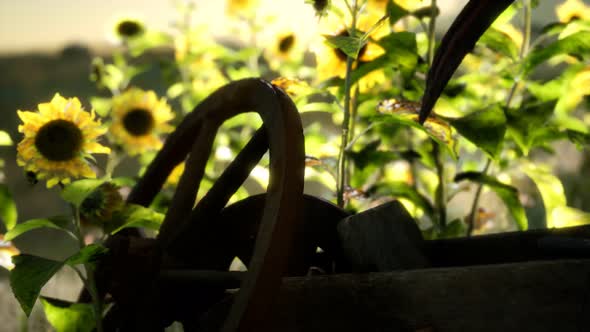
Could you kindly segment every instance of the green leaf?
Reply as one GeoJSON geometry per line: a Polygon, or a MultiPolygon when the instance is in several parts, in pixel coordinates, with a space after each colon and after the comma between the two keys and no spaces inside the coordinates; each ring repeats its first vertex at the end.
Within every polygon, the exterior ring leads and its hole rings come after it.
{"type": "Polygon", "coordinates": [[[567,129],[566,134],[569,140],[575,144],[580,149],[584,147],[585,146],[590,145],[590,134],[572,130],[568,130],[567,129]]]}
{"type": "Polygon", "coordinates": [[[5,184],[0,184],[0,218],[4,224],[7,230],[11,230],[16,224],[17,220],[17,209],[14,200],[10,191],[5,184]]]}
{"type": "Polygon", "coordinates": [[[566,206],[567,202],[563,186],[560,180],[554,175],[553,175],[548,167],[533,164],[528,162],[523,164],[520,168],[536,185],[541,195],[545,209],[546,215],[546,223],[548,228],[555,227],[559,221],[554,218],[554,211],[556,208],[566,206]]]}
{"type": "Polygon", "coordinates": [[[455,219],[450,222],[442,229],[435,227],[431,227],[427,229],[422,231],[423,238],[426,240],[431,240],[451,238],[455,238],[463,236],[466,234],[466,226],[464,222],[459,219],[455,219]]]}
{"type": "Polygon", "coordinates": [[[400,6],[394,1],[388,1],[387,8],[387,12],[389,16],[389,21],[390,25],[393,25],[398,21],[405,16],[409,14],[409,12],[404,8],[400,6]]]}
{"type": "Polygon", "coordinates": [[[358,57],[359,52],[366,42],[363,42],[362,37],[350,36],[345,36],[337,35],[335,36],[325,35],[326,41],[330,46],[338,49],[345,53],[348,56],[354,59],[358,57]]]}
{"type": "Polygon", "coordinates": [[[553,222],[553,227],[570,227],[577,226],[586,225],[590,224],[590,213],[585,212],[578,209],[566,206],[560,206],[555,208],[552,212],[553,222]]]}
{"type": "Polygon", "coordinates": [[[61,332],[90,332],[94,330],[96,324],[93,306],[89,303],[74,303],[45,297],[41,297],[40,300],[43,306],[46,318],[56,331],[61,332]]]}
{"type": "Polygon", "coordinates": [[[122,221],[116,224],[121,225],[110,232],[112,235],[126,228],[138,227],[159,230],[162,223],[164,221],[165,215],[154,211],[153,210],[139,205],[131,204],[127,204],[123,211],[117,214],[116,219],[122,221]]]}
{"type": "Polygon", "coordinates": [[[5,240],[10,241],[24,233],[28,232],[35,229],[42,228],[50,228],[63,230],[71,236],[76,238],[68,229],[68,227],[71,223],[71,218],[64,216],[54,216],[56,217],[33,219],[16,225],[5,234],[5,240]]]}
{"type": "Polygon", "coordinates": [[[432,7],[430,6],[426,6],[417,9],[411,12],[411,15],[419,19],[428,18],[432,17],[432,16],[436,17],[440,14],[440,10],[437,5],[434,9],[434,14],[432,11],[432,7]]]}
{"type": "Polygon", "coordinates": [[[40,293],[41,289],[58,270],[63,266],[62,262],[55,261],[35,256],[22,254],[12,257],[13,263],[16,265],[10,274],[10,284],[14,294],[26,315],[29,316],[40,293]]]}
{"type": "Polygon", "coordinates": [[[66,201],[72,204],[77,207],[80,207],[85,198],[89,196],[92,192],[106,181],[103,179],[83,179],[71,183],[64,188],[61,193],[61,197],[66,201]]]}
{"type": "Polygon", "coordinates": [[[96,244],[91,244],[81,249],[81,250],[77,253],[69,257],[65,262],[65,264],[72,266],[89,263],[95,263],[108,252],[108,249],[100,245],[96,244]]]}
{"type": "Polygon", "coordinates": [[[91,103],[93,109],[99,116],[104,117],[108,116],[112,106],[112,102],[110,98],[95,97],[91,97],[90,100],[90,105],[91,103]]]}
{"type": "Polygon", "coordinates": [[[11,146],[14,144],[10,136],[6,131],[0,130],[0,146],[11,146]]]}
{"type": "Polygon", "coordinates": [[[416,152],[412,150],[406,151],[383,151],[372,148],[370,143],[359,151],[347,151],[347,155],[351,158],[355,166],[360,171],[371,165],[381,166],[396,160],[408,160],[419,159],[420,155],[416,152]]]}
{"type": "Polygon", "coordinates": [[[506,113],[508,124],[508,132],[522,150],[525,155],[528,155],[528,153],[533,146],[537,138],[545,133],[546,126],[553,112],[556,102],[554,101],[550,101],[548,102],[538,103],[524,106],[519,109],[509,109],[506,113]]]}
{"type": "Polygon", "coordinates": [[[104,65],[104,76],[102,79],[102,83],[108,88],[112,91],[115,91],[121,88],[125,80],[125,75],[123,71],[115,65],[111,64],[104,65]]]}
{"type": "Polygon", "coordinates": [[[137,180],[131,177],[115,177],[117,178],[113,178],[110,182],[114,185],[118,187],[133,187],[137,182],[137,180]]]}
{"type": "Polygon", "coordinates": [[[465,180],[469,180],[473,182],[480,183],[487,186],[495,192],[504,202],[520,230],[526,230],[528,227],[528,221],[523,207],[518,196],[518,191],[515,187],[505,184],[490,176],[479,172],[470,171],[457,174],[454,180],[456,183],[465,180]]]}
{"type": "Polygon", "coordinates": [[[180,96],[187,91],[187,84],[183,82],[177,82],[170,86],[167,91],[167,96],[172,99],[174,99],[180,96]]]}
{"type": "Polygon", "coordinates": [[[378,106],[378,110],[381,114],[373,117],[372,122],[381,123],[392,125],[397,125],[414,128],[424,132],[440,145],[455,159],[457,158],[456,153],[454,150],[455,142],[452,136],[452,130],[449,124],[439,118],[432,116],[427,118],[423,125],[418,123],[418,113],[420,109],[420,104],[415,102],[399,101],[395,99],[388,99],[380,102],[378,106]]]}
{"type": "Polygon", "coordinates": [[[411,201],[418,207],[422,209],[429,217],[434,218],[434,209],[432,205],[428,199],[414,188],[405,182],[396,181],[394,182],[388,182],[378,186],[377,193],[400,198],[405,198],[411,201]]]}
{"type": "Polygon", "coordinates": [[[173,41],[172,36],[166,33],[157,31],[148,31],[142,35],[129,41],[129,46],[130,52],[132,56],[136,57],[142,54],[147,50],[159,47],[170,45],[173,41]]]}
{"type": "Polygon", "coordinates": [[[506,117],[502,109],[498,106],[493,106],[487,109],[474,112],[461,118],[453,119],[447,119],[460,134],[480,148],[493,158],[497,156],[500,150],[506,130],[506,117]]]}
{"type": "Polygon", "coordinates": [[[463,236],[466,234],[467,230],[466,224],[460,219],[456,219],[448,223],[441,232],[439,236],[439,238],[455,238],[463,236]]]}
{"type": "Polygon", "coordinates": [[[525,74],[529,73],[540,64],[549,59],[557,55],[567,54],[582,58],[588,58],[590,55],[590,31],[580,31],[550,44],[537,47],[524,59],[524,70],[525,74]]]}
{"type": "MultiPolygon", "coordinates": [[[[579,95],[578,88],[572,89],[571,84],[576,75],[585,69],[586,65],[582,63],[578,64],[573,64],[568,66],[559,76],[547,81],[535,81],[529,80],[526,85],[527,90],[532,93],[535,97],[541,101],[557,100],[563,98],[568,95],[579,95]]],[[[556,104],[556,109],[559,107],[556,104]]],[[[586,87],[582,87],[583,90],[586,87]]]]}
{"type": "Polygon", "coordinates": [[[572,113],[580,103],[584,100],[584,96],[590,95],[590,85],[586,83],[590,78],[590,68],[585,64],[582,63],[570,65],[561,76],[564,76],[562,88],[558,90],[560,93],[555,110],[556,115],[561,116],[572,113]]]}
{"type": "Polygon", "coordinates": [[[386,15],[382,17],[370,27],[367,31],[362,34],[361,41],[362,45],[364,45],[369,39],[371,34],[376,30],[382,26],[389,17],[390,16],[386,15]]]}
{"type": "Polygon", "coordinates": [[[516,59],[519,53],[519,49],[511,37],[507,34],[495,28],[491,27],[484,34],[480,39],[478,44],[486,47],[498,53],[508,57],[512,59],[516,59]]]}
{"type": "Polygon", "coordinates": [[[389,66],[400,70],[405,77],[410,77],[415,70],[418,63],[418,55],[416,37],[415,33],[407,32],[395,32],[381,38],[376,42],[385,49],[385,54],[367,63],[363,63],[357,70],[353,72],[352,80],[354,82],[367,73],[376,69],[389,66]],[[364,66],[367,68],[362,68],[364,66]]]}
{"type": "Polygon", "coordinates": [[[565,28],[568,25],[560,22],[551,22],[543,27],[540,32],[541,35],[551,36],[560,34],[565,28]]]}

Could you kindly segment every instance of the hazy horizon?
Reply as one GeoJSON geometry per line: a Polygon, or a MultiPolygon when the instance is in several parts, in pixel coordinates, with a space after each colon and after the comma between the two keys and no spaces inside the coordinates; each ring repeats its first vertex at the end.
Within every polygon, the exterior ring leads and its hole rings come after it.
{"type": "MultiPolygon", "coordinates": [[[[150,1],[148,5],[142,0],[104,0],[100,2],[87,0],[74,1],[60,0],[47,1],[23,0],[16,1],[0,0],[0,55],[37,52],[41,53],[58,52],[68,45],[79,44],[86,46],[95,52],[99,52],[113,46],[107,37],[112,26],[117,17],[128,15],[138,16],[144,20],[147,26],[158,30],[171,31],[171,25],[179,17],[174,4],[185,0],[150,1]]],[[[303,23],[306,27],[312,22],[316,22],[312,8],[302,0],[264,0],[267,10],[286,13],[279,18],[283,21],[289,21],[295,26],[303,23]]],[[[226,19],[224,12],[225,1],[196,0],[197,9],[193,21],[203,23],[210,27],[213,34],[228,33],[224,26],[226,19]]],[[[439,0],[442,14],[438,23],[440,29],[446,29],[460,7],[468,0],[439,0]]],[[[553,8],[556,0],[542,2],[534,12],[537,19],[545,21],[554,19],[553,8]]],[[[429,1],[425,0],[423,4],[427,5],[429,1]]]]}
{"type": "MultiPolygon", "coordinates": [[[[95,51],[113,46],[107,38],[110,30],[117,17],[128,15],[138,16],[143,19],[148,27],[171,32],[171,25],[179,16],[173,4],[180,1],[151,1],[148,6],[143,0],[127,0],[123,1],[105,0],[100,2],[87,0],[76,1],[56,0],[45,2],[30,0],[11,1],[0,0],[0,54],[12,54],[38,52],[42,53],[58,51],[69,45],[80,44],[88,47],[95,51]]],[[[280,20],[291,21],[296,25],[304,22],[307,27],[311,21],[315,24],[316,20],[312,8],[302,0],[269,0],[264,3],[271,10],[286,13],[280,20]]],[[[210,31],[223,34],[225,21],[224,8],[225,1],[196,0],[197,8],[193,21],[204,23],[211,27],[210,31]]],[[[448,15],[451,9],[465,3],[467,0],[439,0],[444,15],[448,15]]]]}

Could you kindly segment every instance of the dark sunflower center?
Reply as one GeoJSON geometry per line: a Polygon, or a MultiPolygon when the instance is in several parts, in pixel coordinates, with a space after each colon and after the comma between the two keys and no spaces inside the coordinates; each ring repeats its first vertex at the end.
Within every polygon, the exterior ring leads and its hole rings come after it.
{"type": "Polygon", "coordinates": [[[88,215],[94,214],[101,211],[105,204],[105,199],[103,191],[99,188],[86,197],[82,203],[81,208],[81,213],[88,215]]]}
{"type": "Polygon", "coordinates": [[[122,36],[125,37],[132,37],[136,36],[141,33],[143,29],[141,25],[137,22],[133,21],[121,21],[117,26],[117,33],[122,36]]]}
{"type": "MultiPolygon", "coordinates": [[[[341,50],[337,48],[334,48],[334,51],[339,60],[344,61],[346,61],[347,57],[346,53],[345,53],[341,50]]],[[[359,51],[358,57],[357,58],[359,59],[363,56],[366,51],[366,43],[359,51]]],[[[345,30],[336,35],[338,36],[343,37],[348,37],[351,35],[345,30]]]]}
{"type": "Polygon", "coordinates": [[[291,34],[281,39],[280,39],[279,43],[278,48],[281,53],[286,53],[290,51],[293,46],[295,41],[295,36],[291,34]]]}
{"type": "Polygon", "coordinates": [[[328,4],[328,0],[317,0],[313,1],[313,6],[316,11],[321,12],[325,10],[328,4]]]}
{"type": "Polygon", "coordinates": [[[149,133],[152,129],[154,125],[154,119],[152,115],[148,110],[142,109],[133,109],[125,114],[123,121],[123,125],[127,132],[134,136],[141,136],[149,133]]]}
{"type": "Polygon", "coordinates": [[[42,126],[35,137],[35,146],[42,156],[51,161],[66,161],[75,157],[80,151],[83,141],[83,136],[81,130],[73,123],[69,121],[60,119],[49,122],[42,126]]]}

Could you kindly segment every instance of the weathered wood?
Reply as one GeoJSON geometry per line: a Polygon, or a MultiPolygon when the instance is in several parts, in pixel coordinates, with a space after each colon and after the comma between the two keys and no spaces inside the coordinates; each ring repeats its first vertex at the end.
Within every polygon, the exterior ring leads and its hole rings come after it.
{"type": "Polygon", "coordinates": [[[493,264],[570,258],[590,258],[587,239],[590,239],[590,225],[563,228],[539,229],[522,232],[511,232],[477,236],[466,238],[445,239],[425,241],[424,245],[425,253],[432,265],[436,267],[493,264]]]}
{"type": "Polygon", "coordinates": [[[377,271],[389,271],[405,269],[425,268],[429,266],[428,260],[423,253],[423,240],[422,235],[415,221],[399,201],[392,201],[346,218],[338,223],[337,230],[345,253],[350,260],[354,272],[377,271]]]}
{"type": "MultiPolygon", "coordinates": [[[[270,156],[270,179],[251,258],[248,264],[248,272],[242,283],[224,327],[223,331],[262,331],[280,284],[282,276],[287,275],[288,259],[298,256],[292,249],[298,242],[295,235],[301,235],[302,220],[299,216],[303,201],[304,153],[303,131],[298,111],[293,103],[282,90],[261,79],[245,79],[227,84],[202,101],[184,120],[169,138],[131,194],[128,201],[137,204],[146,205],[153,199],[173,167],[187,156],[186,165],[155,242],[150,243],[154,254],[147,264],[150,271],[155,272],[141,277],[143,292],[134,292],[132,298],[126,298],[127,291],[111,292],[117,304],[128,303],[122,311],[119,307],[113,317],[113,327],[121,317],[132,317],[127,330],[159,331],[173,318],[179,317],[165,311],[171,307],[165,300],[169,285],[157,285],[157,268],[170,261],[183,262],[183,258],[189,255],[210,256],[207,250],[195,253],[186,251],[186,246],[195,240],[186,234],[193,234],[200,226],[216,219],[228,200],[267,148],[270,156]],[[205,201],[193,210],[194,203],[217,130],[228,119],[245,112],[256,112],[262,118],[264,125],[220,179],[221,183],[216,184],[205,201]],[[145,319],[134,319],[135,312],[145,315],[145,319]]],[[[206,298],[212,290],[205,288],[201,294],[182,293],[185,299],[206,298]]],[[[123,255],[117,255],[131,261],[126,253],[132,246],[122,247],[123,255]]],[[[132,275],[134,271],[127,271],[124,264],[121,269],[122,273],[132,275]]],[[[123,278],[109,283],[125,288],[120,282],[123,278]]],[[[107,275],[99,271],[98,275],[107,275]]]]}
{"type": "Polygon", "coordinates": [[[357,274],[288,278],[284,279],[274,317],[276,331],[296,332],[335,331],[343,332],[352,331],[430,331],[504,331],[537,331],[590,331],[590,260],[580,260],[543,261],[526,263],[417,270],[401,272],[357,274]]]}

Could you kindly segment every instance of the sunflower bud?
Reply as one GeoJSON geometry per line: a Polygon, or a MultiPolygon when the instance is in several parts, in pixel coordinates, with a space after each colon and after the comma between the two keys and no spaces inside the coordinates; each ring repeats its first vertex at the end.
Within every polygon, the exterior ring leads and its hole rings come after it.
{"type": "Polygon", "coordinates": [[[322,17],[326,15],[330,4],[330,0],[307,0],[306,3],[311,4],[313,7],[318,17],[322,17]]]}
{"type": "Polygon", "coordinates": [[[116,186],[111,183],[107,182],[101,185],[85,198],[80,207],[80,212],[82,220],[89,223],[100,224],[111,220],[114,212],[121,210],[123,203],[123,199],[116,186]]]}

